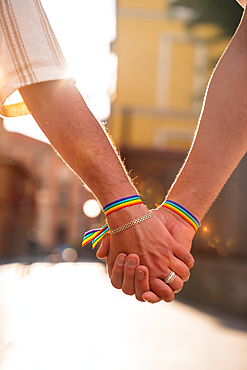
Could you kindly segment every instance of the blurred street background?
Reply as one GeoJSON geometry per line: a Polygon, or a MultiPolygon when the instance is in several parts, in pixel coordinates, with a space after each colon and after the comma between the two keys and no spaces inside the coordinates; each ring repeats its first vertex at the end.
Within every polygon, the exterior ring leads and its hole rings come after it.
{"type": "MultiPolygon", "coordinates": [[[[98,262],[89,244],[83,250],[80,246],[85,230],[103,225],[104,217],[99,204],[83,184],[55,153],[30,115],[19,118],[0,118],[0,370],[31,369],[146,369],[206,369],[247,370],[247,245],[247,157],[245,156],[204,219],[193,243],[192,252],[196,261],[189,280],[175,302],[168,305],[163,303],[153,306],[136,302],[134,298],[125,296],[111,287],[103,263],[98,262]]],[[[104,121],[145,203],[150,208],[162,202],[188,152],[198,120],[207,83],[218,60],[233,34],[242,15],[242,9],[235,0],[107,0],[80,1],[80,12],[77,0],[50,0],[42,0],[43,4],[79,89],[96,117],[104,121]]]]}
{"type": "Polygon", "coordinates": [[[111,286],[103,264],[95,263],[63,263],[57,264],[37,263],[32,265],[18,264],[0,266],[0,323],[1,327],[0,338],[0,370],[49,370],[56,369],[65,370],[69,369],[78,370],[138,370],[162,370],[167,368],[177,370],[220,370],[247,370],[247,321],[228,315],[213,311],[207,311],[176,301],[170,304],[161,303],[154,305],[138,302],[132,297],[125,296],[111,286]]]}

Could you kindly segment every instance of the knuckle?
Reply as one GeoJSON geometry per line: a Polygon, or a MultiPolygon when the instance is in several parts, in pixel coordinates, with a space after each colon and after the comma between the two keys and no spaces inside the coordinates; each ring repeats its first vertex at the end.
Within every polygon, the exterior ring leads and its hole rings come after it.
{"type": "Polygon", "coordinates": [[[185,277],[184,282],[188,281],[190,277],[190,273],[185,277]]]}
{"type": "Polygon", "coordinates": [[[159,297],[166,302],[170,302],[174,300],[174,293],[171,287],[163,282],[161,286],[159,279],[157,282],[157,279],[152,279],[154,280],[150,281],[151,290],[159,297]]]}
{"type": "Polygon", "coordinates": [[[179,274],[182,280],[183,281],[187,281],[187,280],[190,275],[190,271],[188,267],[184,266],[182,270],[181,268],[180,274],[179,274]]]}
{"type": "Polygon", "coordinates": [[[194,265],[194,260],[191,254],[189,253],[186,257],[185,259],[187,264],[189,268],[192,268],[194,265]]]}
{"type": "Polygon", "coordinates": [[[173,302],[174,296],[175,298],[174,293],[172,289],[168,284],[166,288],[167,289],[162,289],[160,297],[166,302],[171,302],[172,300],[173,302]]]}
{"type": "Polygon", "coordinates": [[[162,296],[162,300],[163,300],[168,303],[173,301],[175,296],[174,295],[173,291],[172,293],[167,293],[167,292],[162,296]]]}
{"type": "Polygon", "coordinates": [[[180,279],[177,283],[176,281],[176,290],[175,288],[174,293],[179,293],[182,289],[184,284],[183,283],[180,279]]]}
{"type": "Polygon", "coordinates": [[[127,268],[126,270],[125,268],[124,274],[124,278],[127,280],[133,280],[135,277],[135,270],[131,270],[127,268]]]}

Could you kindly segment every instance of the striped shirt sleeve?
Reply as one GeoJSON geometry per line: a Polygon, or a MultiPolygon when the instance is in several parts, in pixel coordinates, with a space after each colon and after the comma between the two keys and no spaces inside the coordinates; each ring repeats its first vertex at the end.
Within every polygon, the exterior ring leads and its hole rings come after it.
{"type": "Polygon", "coordinates": [[[73,78],[70,74],[63,54],[44,10],[41,4],[40,0],[0,0],[0,106],[1,108],[0,113],[5,116],[16,116],[30,113],[22,100],[20,95],[16,91],[21,87],[32,84],[52,80],[73,78]]]}

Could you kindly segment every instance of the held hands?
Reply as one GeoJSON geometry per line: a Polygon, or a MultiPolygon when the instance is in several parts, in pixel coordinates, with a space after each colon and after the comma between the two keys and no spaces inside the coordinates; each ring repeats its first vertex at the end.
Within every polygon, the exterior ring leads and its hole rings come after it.
{"type": "MultiPolygon", "coordinates": [[[[189,252],[195,232],[192,227],[185,222],[181,217],[162,207],[152,211],[154,216],[151,219],[144,222],[113,236],[106,235],[100,248],[97,254],[99,258],[105,258],[107,255],[107,263],[109,275],[111,279],[112,285],[118,289],[122,289],[124,293],[130,295],[135,294],[137,299],[141,301],[146,300],[153,303],[160,301],[162,299],[170,303],[174,298],[174,293],[178,292],[182,289],[184,281],[188,280],[190,274],[189,269],[193,267],[194,263],[193,257],[189,252]],[[172,270],[177,275],[174,281],[169,285],[163,282],[172,270]]],[[[116,213],[109,218],[108,222],[111,229],[124,223],[120,219],[134,219],[137,214],[136,206],[128,210],[121,210],[122,214],[116,213]],[[130,212],[134,215],[133,211],[136,215],[131,217],[130,212]]],[[[143,205],[139,207],[138,212],[147,213],[147,208],[143,205]]]]}

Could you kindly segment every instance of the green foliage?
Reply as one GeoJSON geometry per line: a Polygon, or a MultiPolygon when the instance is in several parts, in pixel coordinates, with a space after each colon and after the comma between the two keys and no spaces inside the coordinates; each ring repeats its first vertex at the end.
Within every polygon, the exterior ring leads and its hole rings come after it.
{"type": "Polygon", "coordinates": [[[188,22],[188,26],[192,26],[199,23],[214,23],[220,27],[224,36],[231,37],[234,33],[241,18],[242,13],[243,9],[235,0],[175,0],[172,7],[177,6],[187,7],[194,10],[194,17],[188,22]]]}

